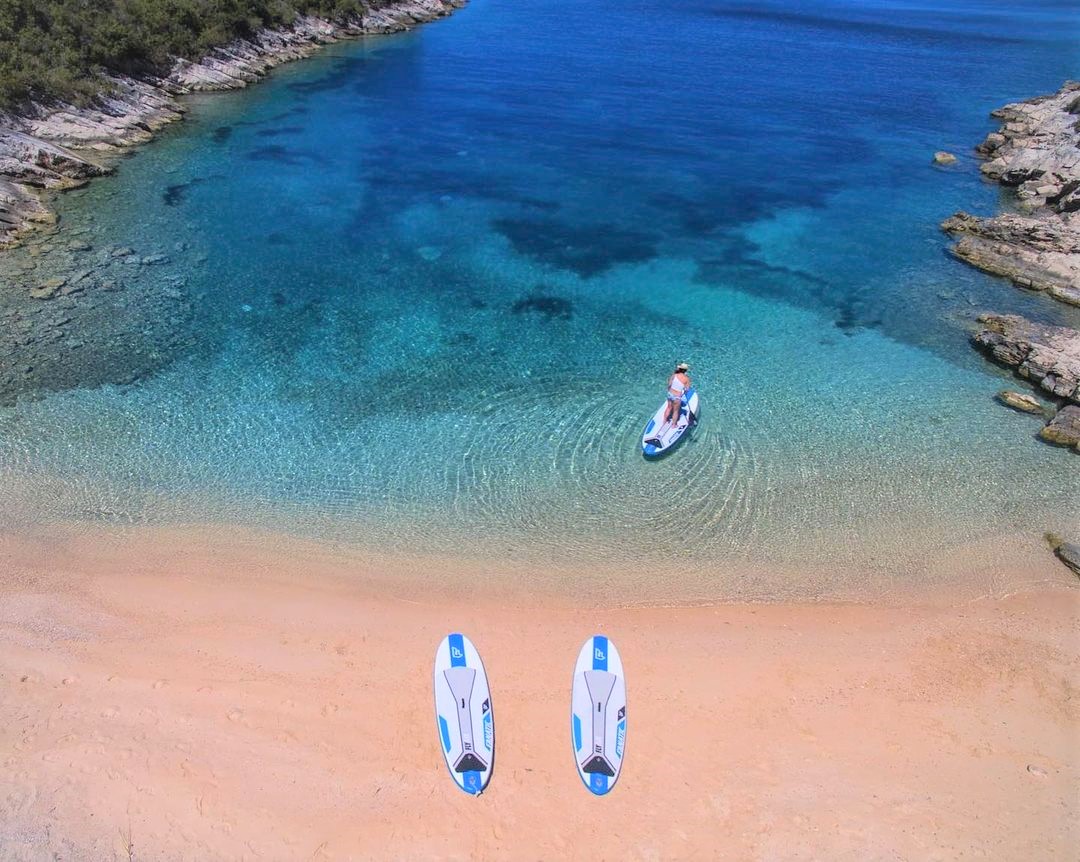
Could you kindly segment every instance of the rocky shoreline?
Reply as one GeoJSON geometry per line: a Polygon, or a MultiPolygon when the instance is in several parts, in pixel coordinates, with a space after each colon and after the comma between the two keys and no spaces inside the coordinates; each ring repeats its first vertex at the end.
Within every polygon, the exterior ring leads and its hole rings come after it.
{"type": "Polygon", "coordinates": [[[73,189],[111,170],[108,163],[131,147],[150,140],[156,130],[183,117],[182,94],[198,91],[237,89],[257,80],[276,65],[310,55],[326,43],[361,35],[399,31],[445,15],[464,4],[464,0],[405,0],[353,20],[334,22],[304,17],[286,31],[266,31],[214,51],[198,63],[178,61],[167,80],[145,81],[113,77],[111,88],[90,107],[51,106],[18,117],[0,116],[0,245],[13,247],[3,253],[0,275],[0,407],[71,388],[129,384],[157,372],[197,349],[196,328],[205,335],[206,321],[194,321],[197,301],[188,280],[208,259],[207,239],[178,225],[169,243],[138,248],[99,241],[86,219],[73,219],[60,230],[39,229],[56,221],[41,196],[43,191],[73,189]]]}
{"type": "Polygon", "coordinates": [[[55,223],[56,217],[40,197],[41,190],[63,190],[80,186],[92,178],[111,172],[107,156],[150,140],[158,129],[182,118],[185,109],[179,97],[190,92],[240,89],[259,79],[277,65],[312,55],[322,45],[359,36],[398,32],[450,14],[467,0],[398,0],[384,7],[365,11],[362,15],[333,21],[314,17],[300,17],[288,29],[265,29],[252,36],[215,49],[197,62],[178,59],[167,77],[139,80],[121,76],[110,76],[102,93],[88,106],[60,105],[34,105],[22,114],[0,113],[0,248],[15,246],[38,226],[55,223]]]}
{"type": "Polygon", "coordinates": [[[957,239],[950,251],[958,258],[982,270],[1008,278],[1019,287],[1044,292],[1062,302],[1080,307],[1080,82],[1067,81],[1057,93],[1007,105],[991,113],[1004,124],[974,149],[986,160],[979,168],[984,176],[1016,191],[1019,213],[1004,213],[984,219],[960,211],[942,223],[942,229],[957,239]]]}
{"type": "MultiPolygon", "coordinates": [[[[1017,190],[1019,212],[1005,212],[986,219],[958,211],[940,226],[957,240],[950,250],[954,256],[987,272],[1009,278],[1017,286],[1041,292],[1068,305],[1080,306],[1080,82],[1067,81],[1057,93],[1005,106],[991,113],[1005,124],[975,148],[986,160],[979,169],[985,177],[1017,190]]],[[[1050,403],[1049,407],[1031,393],[1000,391],[996,398],[1004,406],[1047,419],[1038,436],[1045,442],[1080,450],[1080,331],[1067,326],[1044,325],[1017,315],[987,314],[978,317],[981,327],[971,335],[973,345],[1032,385],[1050,403]]]]}
{"type": "MultiPolygon", "coordinates": [[[[1057,445],[1072,447],[1080,453],[1080,331],[1068,327],[1039,324],[1017,315],[984,314],[978,319],[982,326],[972,337],[973,344],[995,361],[1013,370],[1052,400],[1056,408],[1038,435],[1045,441],[1057,445]]],[[[1034,409],[1038,402],[1030,396],[1015,398],[1019,393],[1006,392],[999,395],[1000,400],[1012,407],[1039,415],[1044,411],[1034,409]]]]}

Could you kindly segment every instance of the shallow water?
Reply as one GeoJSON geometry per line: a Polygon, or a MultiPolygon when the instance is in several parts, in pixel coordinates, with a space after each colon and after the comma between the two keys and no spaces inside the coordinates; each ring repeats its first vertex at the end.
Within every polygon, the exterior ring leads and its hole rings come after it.
{"type": "MultiPolygon", "coordinates": [[[[98,248],[120,245],[170,256],[166,264],[132,267],[132,283],[184,295],[182,358],[131,385],[74,389],[0,409],[0,518],[13,528],[47,530],[52,522],[233,523],[291,530],[382,551],[539,561],[577,579],[596,567],[627,567],[626,596],[664,598],[690,566],[709,573],[716,596],[745,594],[734,564],[874,570],[910,583],[937,551],[999,533],[1071,529],[1080,519],[1075,455],[1033,442],[1038,421],[1002,409],[991,397],[1008,379],[968,347],[963,327],[983,308],[1076,322],[1076,314],[949,260],[937,223],[956,209],[993,212],[1001,192],[980,180],[969,148],[992,128],[986,112],[1007,101],[1054,90],[1078,69],[1080,26],[1067,3],[869,3],[757,4],[476,0],[461,13],[408,35],[337,46],[242,93],[192,99],[189,120],[123,163],[117,175],[63,198],[63,229],[98,248]],[[642,460],[637,441],[674,360],[691,361],[704,404],[695,438],[659,464],[642,460]],[[958,152],[957,168],[930,167],[934,149],[958,152]]],[[[853,588],[819,574],[796,589],[811,595],[853,588]]]]}

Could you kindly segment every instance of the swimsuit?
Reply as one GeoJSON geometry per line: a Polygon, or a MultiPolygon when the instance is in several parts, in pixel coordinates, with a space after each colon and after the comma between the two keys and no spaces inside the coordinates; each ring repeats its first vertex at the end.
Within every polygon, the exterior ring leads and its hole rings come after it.
{"type": "Polygon", "coordinates": [[[687,386],[678,379],[677,375],[672,375],[671,379],[669,380],[667,398],[668,401],[680,401],[685,393],[687,386]]]}

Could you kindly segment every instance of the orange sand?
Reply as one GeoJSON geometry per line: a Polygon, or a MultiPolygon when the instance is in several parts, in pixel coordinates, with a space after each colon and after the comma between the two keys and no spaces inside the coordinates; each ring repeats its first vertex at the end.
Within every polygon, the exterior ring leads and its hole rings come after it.
{"type": "Polygon", "coordinates": [[[463,596],[402,597],[385,588],[387,574],[300,542],[254,536],[141,530],[123,538],[92,534],[47,543],[0,537],[0,859],[135,860],[513,859],[1026,860],[1075,859],[1080,842],[1080,707],[1077,700],[1080,592],[1074,575],[1050,562],[1038,588],[1000,598],[918,605],[724,605],[706,608],[579,610],[550,598],[478,603],[463,596]],[[488,793],[474,800],[453,787],[440,754],[432,709],[431,662],[440,637],[453,628],[468,632],[484,656],[493,689],[498,762],[488,793]],[[568,707],[571,668],[582,640],[596,630],[616,638],[628,673],[629,727],[624,775],[610,797],[594,799],[580,783],[570,755],[568,707]]]}

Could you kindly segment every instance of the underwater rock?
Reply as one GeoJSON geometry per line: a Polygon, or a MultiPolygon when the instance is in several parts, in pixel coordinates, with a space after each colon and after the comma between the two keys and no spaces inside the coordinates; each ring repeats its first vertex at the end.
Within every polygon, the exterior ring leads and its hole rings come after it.
{"type": "Polygon", "coordinates": [[[1023,215],[1006,213],[985,219],[959,212],[942,224],[944,231],[960,237],[951,250],[956,257],[984,271],[1007,277],[1020,287],[1046,291],[1049,296],[1066,303],[1080,306],[1080,123],[1077,119],[1080,82],[1067,81],[1058,93],[1004,106],[990,114],[1005,124],[976,147],[976,152],[987,160],[979,169],[988,178],[1015,189],[1023,215]]]}
{"type": "Polygon", "coordinates": [[[191,350],[195,344],[190,305],[164,295],[153,281],[133,285],[128,297],[107,291],[109,284],[88,276],[76,282],[58,277],[44,280],[32,290],[11,290],[0,295],[0,394],[0,403],[10,405],[21,399],[34,399],[48,392],[140,379],[161,369],[191,350]]]}
{"type": "Polygon", "coordinates": [[[514,302],[511,306],[511,310],[514,314],[537,313],[549,320],[568,320],[572,317],[573,305],[569,300],[561,297],[535,293],[514,302]]]}
{"type": "Polygon", "coordinates": [[[548,266],[575,272],[582,278],[592,278],[622,263],[640,263],[656,257],[659,236],[651,232],[625,228],[613,223],[585,223],[547,216],[524,218],[497,218],[491,224],[508,239],[517,253],[530,257],[548,266]]]}
{"type": "Polygon", "coordinates": [[[1054,553],[1061,561],[1078,575],[1080,575],[1080,545],[1073,543],[1063,542],[1054,547],[1054,553]]]}
{"type": "Polygon", "coordinates": [[[957,157],[953,154],[945,151],[938,151],[934,153],[933,159],[933,163],[937,165],[949,165],[954,163],[957,161],[957,157]]]}
{"type": "Polygon", "coordinates": [[[35,299],[46,300],[54,298],[57,294],[67,283],[67,279],[58,277],[49,279],[39,284],[30,291],[30,296],[35,299]]]}
{"type": "Polygon", "coordinates": [[[1045,409],[1043,404],[1033,396],[1009,390],[1005,390],[998,393],[996,397],[1003,404],[1019,411],[1032,414],[1043,414],[1045,409]]]}

